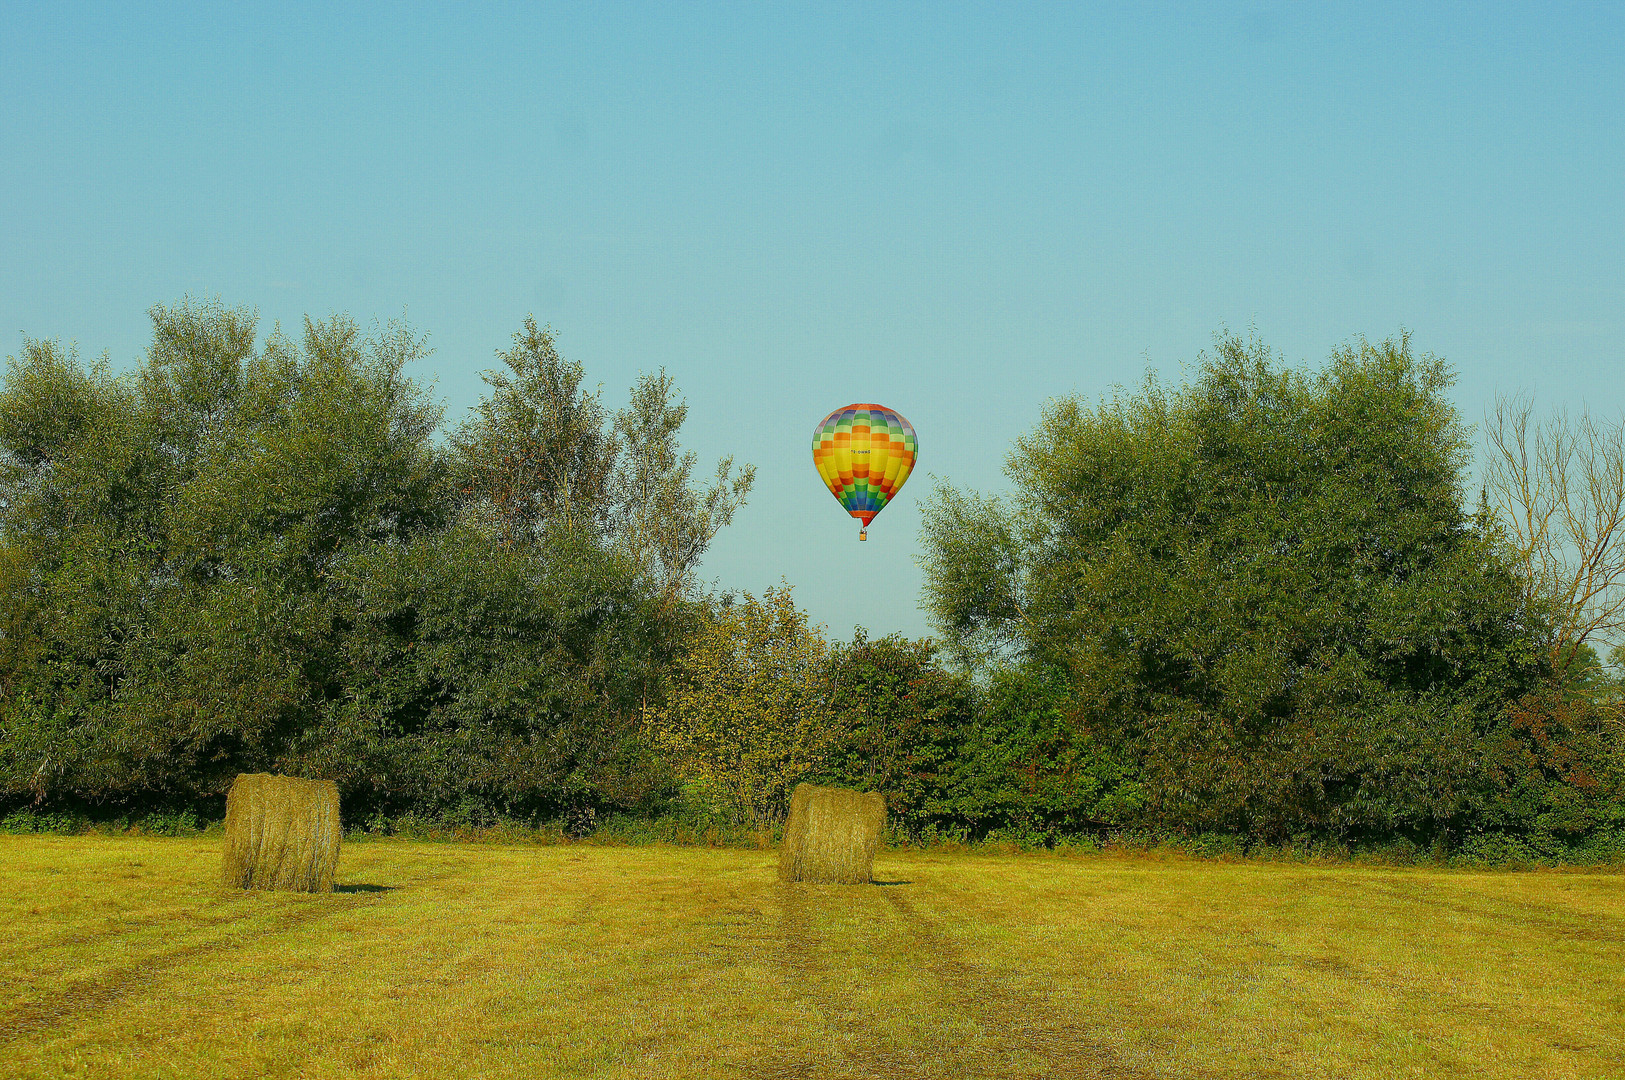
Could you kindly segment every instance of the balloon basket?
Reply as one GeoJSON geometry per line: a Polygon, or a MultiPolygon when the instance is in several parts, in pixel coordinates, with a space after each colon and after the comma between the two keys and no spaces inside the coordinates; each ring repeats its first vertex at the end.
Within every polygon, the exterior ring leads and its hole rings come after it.
{"type": "Polygon", "coordinates": [[[866,529],[860,529],[860,531],[858,539],[861,541],[866,541],[867,537],[866,529]]]}

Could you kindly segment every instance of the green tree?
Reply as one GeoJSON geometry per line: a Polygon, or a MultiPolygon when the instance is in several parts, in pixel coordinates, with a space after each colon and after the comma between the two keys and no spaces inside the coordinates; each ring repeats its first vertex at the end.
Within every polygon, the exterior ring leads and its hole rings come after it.
{"type": "Polygon", "coordinates": [[[1489,752],[1509,731],[1508,705],[1546,677],[1543,612],[1530,606],[1515,569],[1485,523],[1462,510],[1466,436],[1445,395],[1451,377],[1443,361],[1413,354],[1407,338],[1342,348],[1318,374],[1288,369],[1258,341],[1224,335],[1187,385],[1172,390],[1153,381],[1093,407],[1073,397],[1052,402],[1036,430],[1018,442],[1007,469],[1016,489],[1010,504],[941,487],[926,516],[926,600],[940,629],[963,658],[1017,657],[1066,672],[1078,733],[1121,753],[1145,783],[1144,820],[1172,829],[1228,828],[1275,839],[1302,832],[1347,836],[1460,828],[1485,804],[1489,752]]]}
{"type": "Polygon", "coordinates": [[[407,810],[443,812],[470,805],[489,813],[552,815],[584,807],[636,808],[663,795],[672,773],[652,757],[637,731],[642,688],[665,668],[673,645],[654,593],[635,566],[586,538],[560,531],[544,544],[494,545],[479,531],[462,524],[399,544],[359,548],[337,573],[335,607],[345,628],[336,643],[337,678],[347,694],[327,707],[294,749],[309,771],[340,779],[356,804],[391,814],[407,810]]]}
{"type": "Polygon", "coordinates": [[[672,689],[665,704],[651,714],[649,729],[654,742],[670,755],[690,791],[715,811],[740,822],[764,826],[783,819],[792,786],[818,769],[843,737],[828,695],[828,644],[795,605],[788,585],[720,607],[688,640],[674,672],[672,689]]]}
{"type": "Polygon", "coordinates": [[[238,770],[274,770],[339,779],[351,809],[520,812],[643,805],[671,788],[672,774],[639,731],[685,631],[705,609],[693,586],[695,561],[747,494],[751,474],[724,463],[709,490],[688,483],[693,460],[676,442],[685,411],[666,375],[644,379],[619,420],[630,454],[619,459],[615,421],[582,386],[584,372],[558,356],[550,332],[528,319],[474,415],[444,450],[435,444],[441,409],[404,372],[427,349],[403,326],[364,335],[344,316],[305,324],[298,342],[276,330],[259,343],[254,312],[186,300],[153,310],[153,343],[143,363],[121,378],[51,342],[26,342],[0,388],[0,800],[190,800],[219,796],[238,770]]]}
{"type": "Polygon", "coordinates": [[[692,482],[695,454],[681,450],[679,432],[687,417],[687,404],[676,397],[675,381],[663,371],[639,377],[626,407],[611,416],[597,394],[583,390],[584,368],[558,354],[553,332],[528,316],[511,349],[497,354],[507,368],[484,375],[492,390],[453,438],[455,470],[464,495],[464,514],[508,541],[534,540],[546,533],[583,533],[615,544],[648,573],[669,605],[679,599],[694,599],[695,571],[709,544],[746,501],[754,480],[754,466],[735,468],[732,457],[721,458],[708,487],[692,482]]]}
{"type": "Polygon", "coordinates": [[[559,356],[551,327],[539,327],[529,315],[510,349],[497,354],[507,368],[483,374],[492,391],[453,436],[458,475],[472,511],[505,539],[536,539],[549,525],[566,533],[600,534],[607,526],[611,511],[610,482],[619,448],[598,394],[583,390],[584,368],[559,356]]]}
{"type": "Polygon", "coordinates": [[[913,837],[947,833],[980,839],[994,833],[1031,841],[1047,841],[1069,833],[1133,822],[1143,806],[1143,788],[1122,756],[1090,739],[1075,721],[1075,708],[1062,673],[1023,666],[994,669],[980,687],[965,674],[944,670],[937,662],[934,643],[891,636],[871,642],[860,629],[852,642],[834,648],[830,673],[832,706],[839,718],[840,743],[828,754],[817,776],[828,783],[885,792],[893,819],[913,837]]]}
{"type": "Polygon", "coordinates": [[[1135,824],[1145,807],[1145,790],[1136,769],[1124,754],[1094,737],[1080,720],[1063,672],[1021,664],[992,671],[980,693],[975,713],[922,805],[923,815],[939,829],[952,828],[976,837],[1002,832],[1014,839],[1047,842],[1078,832],[1135,824]]]}
{"type": "Polygon", "coordinates": [[[345,692],[332,678],[331,574],[350,544],[396,542],[435,523],[444,510],[440,468],[429,440],[440,414],[401,370],[424,350],[404,328],[365,339],[346,318],[306,324],[302,346],[275,332],[256,352],[253,312],[191,301],[153,309],[154,341],[145,361],[126,378],[113,378],[103,363],[87,369],[52,343],[30,342],[11,363],[0,399],[0,428],[9,637],[3,680],[16,692],[0,705],[0,782],[6,791],[94,798],[207,794],[221,790],[235,770],[276,766],[322,708],[345,692]]]}
{"type": "Polygon", "coordinates": [[[943,670],[936,661],[936,647],[928,640],[912,641],[895,634],[872,641],[860,627],[851,642],[838,645],[832,650],[829,675],[831,703],[842,737],[822,765],[820,777],[837,785],[884,792],[891,812],[917,831],[926,809],[933,801],[976,714],[976,695],[968,677],[943,670]]]}
{"type": "Polygon", "coordinates": [[[690,480],[696,456],[679,448],[678,433],[687,416],[686,402],[673,400],[675,382],[664,372],[642,376],[632,391],[630,404],[616,416],[615,426],[623,452],[611,485],[615,515],[612,522],[618,541],[638,564],[646,567],[659,583],[661,593],[668,603],[693,592],[697,564],[712,541],[745,502],[754,482],[755,467],[746,463],[736,473],[731,455],[718,460],[710,486],[700,488],[690,480]]]}

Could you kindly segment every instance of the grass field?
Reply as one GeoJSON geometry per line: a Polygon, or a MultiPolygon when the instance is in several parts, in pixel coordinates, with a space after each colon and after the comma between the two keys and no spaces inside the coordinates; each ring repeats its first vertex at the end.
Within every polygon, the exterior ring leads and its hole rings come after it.
{"type": "Polygon", "coordinates": [[[771,852],[671,848],[511,847],[378,841],[346,845],[334,895],[227,894],[218,887],[218,839],[0,836],[0,1076],[934,1077],[1625,1077],[1625,875],[1574,873],[1480,873],[1103,856],[1067,857],[881,853],[875,886],[780,887],[771,852]]]}

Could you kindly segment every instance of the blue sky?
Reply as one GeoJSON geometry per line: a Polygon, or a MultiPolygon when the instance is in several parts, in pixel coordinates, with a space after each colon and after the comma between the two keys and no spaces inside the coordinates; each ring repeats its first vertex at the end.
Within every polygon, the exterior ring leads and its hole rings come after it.
{"type": "Polygon", "coordinates": [[[1534,391],[1544,406],[1625,408],[1625,5],[1052,5],[106,6],[0,4],[0,353],[16,353],[22,335],[64,338],[127,365],[148,343],[147,307],[189,294],[258,307],[265,325],[345,310],[365,324],[406,314],[437,350],[421,369],[457,418],[478,396],[495,351],[534,312],[617,406],[639,370],[668,369],[692,407],[686,442],[707,462],[726,452],[759,466],[757,495],[707,559],[706,576],[751,592],[785,579],[832,634],[928,631],[918,605],[917,514],[935,476],[997,490],[1007,448],[1055,394],[1098,395],[1153,368],[1174,379],[1221,327],[1252,327],[1293,361],[1316,362],[1348,338],[1411,329],[1415,346],[1457,366],[1456,402],[1473,422],[1497,392],[1534,391]],[[921,436],[919,473],[858,546],[855,525],[821,487],[809,459],[810,430],[825,412],[853,401],[878,401],[907,415],[921,436]]]}

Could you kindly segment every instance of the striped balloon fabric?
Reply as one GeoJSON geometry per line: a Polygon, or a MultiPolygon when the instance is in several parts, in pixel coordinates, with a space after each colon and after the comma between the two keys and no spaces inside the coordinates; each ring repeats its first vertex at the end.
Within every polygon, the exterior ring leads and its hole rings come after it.
{"type": "Polygon", "coordinates": [[[905,483],[916,460],[917,438],[913,426],[897,412],[872,403],[850,405],[830,413],[815,429],[812,446],[814,463],[827,487],[844,508],[862,523],[859,540],[866,539],[867,526],[905,483]]]}

